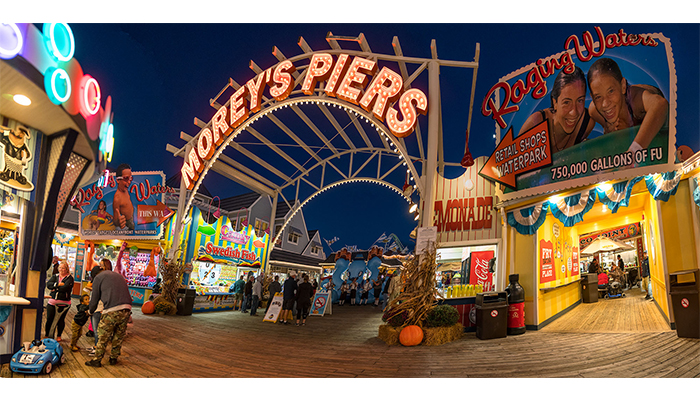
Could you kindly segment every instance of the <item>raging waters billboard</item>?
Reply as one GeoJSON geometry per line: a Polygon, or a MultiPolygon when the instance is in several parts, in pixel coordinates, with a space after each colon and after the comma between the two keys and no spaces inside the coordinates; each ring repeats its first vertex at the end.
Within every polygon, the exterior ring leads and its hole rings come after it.
{"type": "Polygon", "coordinates": [[[605,32],[597,26],[588,31],[562,38],[563,51],[533,59],[532,63],[505,76],[489,90],[482,103],[481,114],[490,118],[506,133],[480,172],[482,176],[503,185],[506,199],[509,193],[532,194],[554,189],[564,181],[568,187],[584,185],[613,178],[623,178],[647,173],[655,166],[672,163],[675,134],[676,76],[670,40],[660,33],[626,32],[621,29],[615,32],[605,32]]]}

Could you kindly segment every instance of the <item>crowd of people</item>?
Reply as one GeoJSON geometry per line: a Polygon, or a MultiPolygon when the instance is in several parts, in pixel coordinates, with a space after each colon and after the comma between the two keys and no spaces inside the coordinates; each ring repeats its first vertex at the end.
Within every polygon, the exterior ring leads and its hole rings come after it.
{"type": "Polygon", "coordinates": [[[641,261],[639,270],[635,267],[626,268],[624,262],[619,254],[617,256],[617,262],[612,264],[608,270],[601,265],[596,257],[588,264],[588,272],[597,274],[598,278],[598,289],[607,289],[613,285],[623,288],[631,288],[638,284],[643,293],[646,293],[645,300],[652,300],[649,284],[650,271],[649,268],[649,261],[646,249],[643,260],[641,261]]]}

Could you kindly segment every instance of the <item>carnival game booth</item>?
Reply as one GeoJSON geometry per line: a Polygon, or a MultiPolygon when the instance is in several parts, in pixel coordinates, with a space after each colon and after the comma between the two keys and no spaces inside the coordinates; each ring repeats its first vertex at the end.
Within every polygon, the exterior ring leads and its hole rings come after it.
{"type": "Polygon", "coordinates": [[[164,238],[163,226],[173,213],[162,201],[165,193],[173,190],[164,186],[165,176],[162,171],[134,171],[130,170],[130,180],[119,180],[115,172],[105,171],[104,175],[95,183],[81,187],[71,200],[71,204],[78,212],[79,237],[75,238],[75,284],[73,294],[77,296],[84,292],[90,281],[90,272],[103,259],[108,259],[112,264],[113,271],[121,273],[127,281],[133,304],[140,305],[149,299],[158,278],[158,267],[161,260],[163,248],[169,247],[164,238]],[[120,211],[119,204],[129,203],[132,214],[127,216],[128,211],[120,211]],[[125,217],[123,224],[114,217],[118,212],[125,217]],[[123,200],[117,200],[121,194],[123,200]]]}
{"type": "Polygon", "coordinates": [[[0,147],[4,148],[0,162],[0,219],[2,255],[0,271],[0,364],[7,363],[21,343],[38,338],[43,316],[46,269],[50,262],[51,244],[56,229],[77,186],[95,180],[111,157],[113,141],[111,97],[101,92],[99,82],[88,74],[73,56],[80,43],[67,23],[34,24],[28,23],[1,23],[0,28],[0,78],[3,94],[0,98],[0,147]]]}
{"type": "MultiPolygon", "coordinates": [[[[191,207],[186,218],[187,223],[183,226],[180,243],[184,243],[183,252],[185,261],[191,265],[191,270],[186,271],[183,277],[183,283],[196,292],[194,303],[193,312],[221,311],[234,309],[235,298],[229,290],[240,276],[258,275],[267,261],[269,234],[265,233],[261,238],[257,236],[254,226],[246,224],[240,232],[233,230],[230,219],[225,215],[214,216],[207,212],[203,213],[198,207],[191,207]]],[[[173,243],[174,227],[177,213],[166,226],[166,238],[169,243],[173,243]]]]}

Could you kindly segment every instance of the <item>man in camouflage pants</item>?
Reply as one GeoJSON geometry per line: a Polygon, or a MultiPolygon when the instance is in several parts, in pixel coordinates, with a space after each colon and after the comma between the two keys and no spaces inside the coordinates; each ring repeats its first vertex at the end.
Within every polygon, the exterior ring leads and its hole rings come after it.
{"type": "Polygon", "coordinates": [[[90,303],[90,312],[94,313],[101,299],[104,305],[99,324],[97,328],[99,340],[95,348],[95,355],[93,359],[85,362],[86,366],[100,367],[102,359],[106,351],[107,344],[111,341],[112,345],[109,361],[109,365],[115,365],[121,352],[122,342],[125,336],[128,321],[131,314],[132,299],[126,282],[122,275],[112,271],[106,270],[96,276],[93,282],[93,293],[90,303]]]}

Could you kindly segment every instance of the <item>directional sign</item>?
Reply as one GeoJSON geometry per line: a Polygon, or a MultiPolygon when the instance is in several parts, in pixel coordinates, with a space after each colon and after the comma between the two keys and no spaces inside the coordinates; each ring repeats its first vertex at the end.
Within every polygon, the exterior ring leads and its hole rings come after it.
{"type": "Polygon", "coordinates": [[[548,130],[547,119],[533,128],[513,139],[513,130],[512,126],[479,172],[482,177],[497,182],[514,189],[516,188],[516,177],[526,172],[536,170],[552,164],[552,156],[548,130]]]}
{"type": "Polygon", "coordinates": [[[137,220],[138,224],[144,224],[153,222],[157,222],[157,226],[159,226],[175,213],[172,210],[159,200],[157,200],[155,205],[137,204],[137,220]]]}

